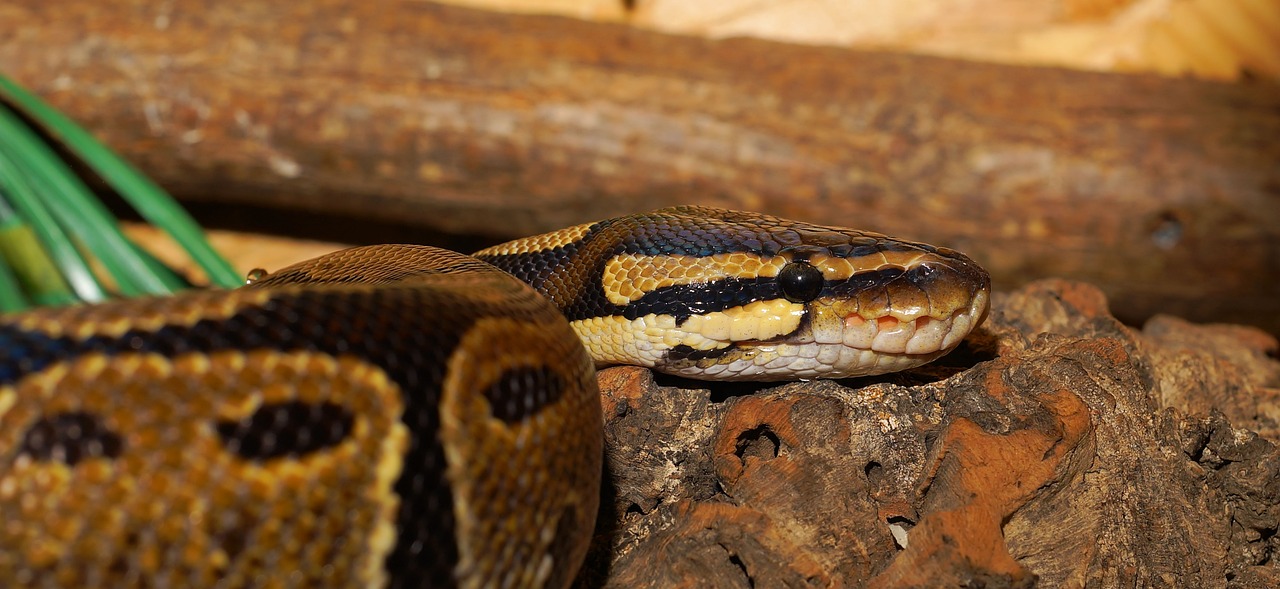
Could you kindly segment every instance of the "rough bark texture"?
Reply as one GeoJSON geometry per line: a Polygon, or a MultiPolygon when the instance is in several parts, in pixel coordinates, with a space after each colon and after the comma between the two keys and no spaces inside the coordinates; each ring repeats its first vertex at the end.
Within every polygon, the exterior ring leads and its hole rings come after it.
{"type": "Polygon", "coordinates": [[[492,14],[410,0],[285,2],[13,0],[0,4],[0,69],[72,115],[184,199],[301,208],[350,217],[414,223],[437,230],[507,237],[667,204],[704,202],[860,227],[957,247],[984,262],[1002,288],[1042,276],[1070,276],[1099,284],[1110,297],[1117,315],[1134,322],[1161,311],[1197,319],[1254,323],[1280,332],[1280,90],[1273,84],[1236,85],[1001,66],[744,40],[708,41],[557,18],[492,14]]]}
{"type": "Polygon", "coordinates": [[[1108,314],[1106,298],[1092,285],[1055,280],[1037,282],[1011,294],[997,295],[990,318],[957,352],[937,366],[873,380],[797,383],[775,387],[719,386],[654,378],[643,369],[617,368],[603,371],[610,491],[604,505],[598,546],[579,585],[586,587],[1217,587],[1262,588],[1280,584],[1280,449],[1280,370],[1275,339],[1255,329],[1228,325],[1197,325],[1169,317],[1156,317],[1140,331],[1125,327],[1108,314]],[[894,527],[907,539],[895,542],[894,527]]]}

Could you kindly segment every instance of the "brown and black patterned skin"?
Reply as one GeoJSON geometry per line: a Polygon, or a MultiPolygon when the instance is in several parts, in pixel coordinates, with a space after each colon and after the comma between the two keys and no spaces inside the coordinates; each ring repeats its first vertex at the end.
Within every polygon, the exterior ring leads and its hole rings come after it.
{"type": "Polygon", "coordinates": [[[476,254],[534,286],[535,290],[473,257],[417,246],[371,246],[338,252],[276,272],[244,289],[26,313],[0,318],[0,587],[566,587],[584,556],[598,507],[603,433],[593,366],[627,362],[696,378],[769,380],[873,374],[921,364],[949,351],[985,316],[990,286],[985,271],[959,252],[870,233],[718,209],[681,207],[587,224],[506,244],[476,254]]]}
{"type": "Polygon", "coordinates": [[[584,556],[596,513],[602,450],[601,413],[590,360],[561,315],[529,287],[466,256],[415,246],[379,246],[349,250],[287,269],[244,289],[28,313],[0,320],[0,578],[9,587],[564,587],[584,556]]]}
{"type": "Polygon", "coordinates": [[[762,214],[687,205],[617,218],[514,241],[478,252],[476,256],[530,283],[560,308],[596,358],[597,365],[638,364],[668,373],[709,380],[794,380],[800,378],[837,378],[883,373],[918,366],[948,352],[986,317],[991,282],[985,269],[957,251],[870,232],[791,221],[762,214]]]}

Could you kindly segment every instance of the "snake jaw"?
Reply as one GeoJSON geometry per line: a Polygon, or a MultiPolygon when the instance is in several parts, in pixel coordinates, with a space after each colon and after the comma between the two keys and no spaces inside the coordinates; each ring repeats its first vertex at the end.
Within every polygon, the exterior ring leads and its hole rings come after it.
{"type": "MultiPolygon", "coordinates": [[[[909,269],[882,265],[829,281],[821,296],[804,303],[781,298],[765,299],[678,319],[672,315],[650,314],[629,321],[619,317],[576,322],[588,345],[605,351],[603,364],[637,363],[634,358],[644,358],[643,364],[659,371],[701,379],[770,381],[803,378],[841,378],[880,374],[917,367],[950,352],[986,315],[990,289],[986,273],[960,254],[916,254],[909,269]]],[[[838,267],[836,263],[826,260],[823,267],[838,267]]]]}
{"type": "Polygon", "coordinates": [[[843,320],[842,343],[853,348],[887,354],[917,356],[949,351],[955,347],[985,316],[987,304],[985,291],[972,301],[970,305],[940,319],[925,313],[905,320],[892,315],[883,315],[867,318],[857,313],[847,314],[843,320]]]}
{"type": "Polygon", "coordinates": [[[720,380],[783,380],[797,378],[841,378],[881,374],[920,366],[948,353],[984,318],[988,303],[987,290],[978,290],[965,306],[940,319],[922,312],[906,320],[897,317],[903,313],[884,314],[868,319],[855,312],[834,312],[841,304],[811,303],[804,321],[796,331],[773,339],[753,339],[718,342],[719,348],[682,356],[681,361],[675,362],[668,355],[667,364],[658,366],[662,371],[702,378],[713,377],[720,380]]]}
{"type": "Polygon", "coordinates": [[[741,379],[769,379],[771,371],[785,372],[805,378],[837,378],[880,374],[919,366],[950,352],[986,317],[989,305],[989,283],[986,274],[964,257],[955,262],[935,265],[921,274],[929,278],[929,295],[921,296],[918,282],[908,279],[892,282],[848,296],[824,296],[807,304],[805,321],[795,331],[777,338],[726,343],[738,352],[722,356],[727,362],[731,355],[739,366],[718,371],[717,378],[727,378],[725,373],[734,372],[741,379]],[[783,357],[794,358],[789,364],[783,365],[783,357]]]}

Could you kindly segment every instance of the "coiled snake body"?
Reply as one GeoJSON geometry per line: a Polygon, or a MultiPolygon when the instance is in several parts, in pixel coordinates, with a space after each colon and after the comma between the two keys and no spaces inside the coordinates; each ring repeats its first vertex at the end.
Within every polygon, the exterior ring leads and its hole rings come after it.
{"type": "Polygon", "coordinates": [[[240,290],[32,312],[0,319],[0,578],[11,585],[37,587],[564,587],[571,581],[593,530],[601,468],[602,418],[591,365],[630,363],[695,378],[770,380],[874,374],[920,365],[952,349],[986,315],[989,281],[983,269],[958,252],[871,234],[719,209],[681,207],[578,226],[484,250],[476,256],[521,279],[535,290],[475,258],[419,246],[371,246],[339,252],[287,268],[240,290]]]}

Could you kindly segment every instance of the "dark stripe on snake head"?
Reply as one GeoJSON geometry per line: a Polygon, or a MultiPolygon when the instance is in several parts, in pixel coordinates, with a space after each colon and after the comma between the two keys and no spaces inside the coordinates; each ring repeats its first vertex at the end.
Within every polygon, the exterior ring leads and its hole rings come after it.
{"type": "Polygon", "coordinates": [[[675,316],[677,325],[683,324],[690,316],[722,311],[748,304],[755,301],[782,298],[782,293],[775,278],[758,277],[749,279],[729,278],[703,283],[672,285],[649,292],[639,299],[619,309],[621,315],[627,319],[634,319],[651,314],[675,316]]]}
{"type": "MultiPolygon", "coordinates": [[[[673,316],[679,326],[693,315],[717,312],[758,301],[777,299],[785,296],[774,278],[727,278],[705,283],[672,285],[654,290],[627,305],[618,305],[607,299],[602,281],[605,265],[611,257],[626,254],[645,256],[702,256],[748,251],[766,257],[783,253],[796,260],[806,260],[819,253],[835,257],[858,258],[884,252],[934,251],[931,246],[901,242],[872,234],[836,231],[820,226],[788,222],[787,227],[769,227],[770,218],[697,208],[676,208],[649,214],[594,223],[578,240],[543,250],[481,257],[533,286],[553,301],[570,322],[617,315],[632,320],[652,314],[673,316]],[[553,272],[555,268],[585,264],[595,259],[594,267],[564,274],[575,277],[571,283],[553,272]],[[755,224],[735,224],[742,219],[755,224]],[[713,215],[727,213],[722,219],[713,215]]],[[[901,268],[889,267],[859,273],[844,280],[824,282],[818,296],[846,297],[862,292],[874,292],[904,275],[901,268]]],[[[918,278],[914,269],[908,274],[918,278]]]]}
{"type": "MultiPolygon", "coordinates": [[[[717,312],[758,301],[782,298],[783,294],[775,278],[761,277],[746,279],[729,278],[703,283],[673,285],[654,290],[625,306],[613,304],[606,299],[601,281],[601,271],[594,271],[583,288],[577,289],[572,298],[552,297],[570,322],[598,317],[621,316],[627,319],[634,319],[651,314],[675,316],[678,326],[693,315],[717,312]]],[[[825,281],[819,296],[844,296],[886,285],[903,276],[903,269],[891,267],[857,274],[845,280],[825,281]]],[[[533,268],[538,265],[528,261],[537,258],[537,253],[499,258],[497,265],[510,272],[521,267],[533,268]],[[520,262],[513,258],[524,258],[520,262]]],[[[924,270],[913,270],[907,273],[914,277],[924,270]]]]}
{"type": "MultiPolygon", "coordinates": [[[[776,278],[758,277],[750,279],[723,279],[705,283],[674,285],[657,289],[624,307],[616,307],[616,314],[631,320],[651,314],[675,316],[678,326],[691,316],[717,312],[746,305],[756,301],[778,299],[784,296],[776,278]]],[[[846,280],[824,282],[817,296],[844,296],[889,284],[903,275],[903,270],[896,268],[886,268],[881,270],[859,273],[846,280]]],[[[571,320],[585,318],[566,312],[571,320]]]]}
{"type": "MultiPolygon", "coordinates": [[[[885,286],[901,278],[905,273],[902,268],[890,267],[874,271],[858,273],[845,280],[839,281],[827,281],[824,286],[823,295],[841,297],[849,297],[858,293],[885,286]]],[[[919,270],[913,269],[909,274],[914,275],[918,274],[919,270]]]]}

